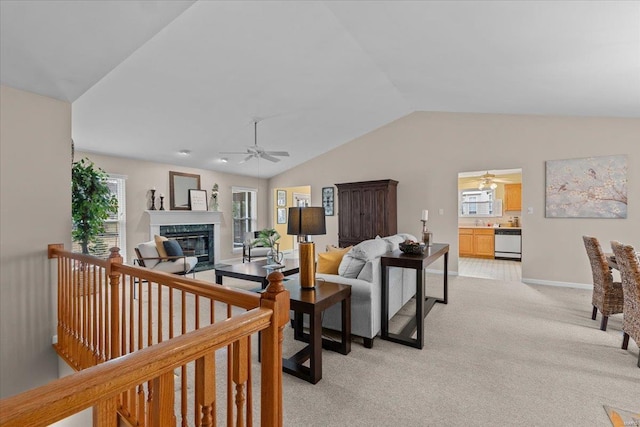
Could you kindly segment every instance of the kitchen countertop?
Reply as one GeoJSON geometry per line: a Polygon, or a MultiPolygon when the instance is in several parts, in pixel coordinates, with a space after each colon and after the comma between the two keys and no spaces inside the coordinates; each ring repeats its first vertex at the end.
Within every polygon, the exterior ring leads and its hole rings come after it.
{"type": "Polygon", "coordinates": [[[482,229],[494,229],[498,228],[503,229],[513,229],[515,230],[522,229],[522,227],[499,227],[487,226],[463,225],[459,225],[458,228],[463,228],[482,229]]]}

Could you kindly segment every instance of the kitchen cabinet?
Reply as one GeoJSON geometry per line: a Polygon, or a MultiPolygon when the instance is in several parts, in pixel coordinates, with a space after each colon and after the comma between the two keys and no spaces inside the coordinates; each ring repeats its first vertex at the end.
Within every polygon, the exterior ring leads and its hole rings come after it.
{"type": "Polygon", "coordinates": [[[459,228],[459,256],[473,256],[474,252],[473,247],[473,229],[469,228],[459,228]]]}
{"type": "Polygon", "coordinates": [[[504,184],[504,211],[522,211],[521,190],[521,184],[519,183],[517,184],[504,184]]]}
{"type": "Polygon", "coordinates": [[[393,179],[336,184],[338,191],[338,223],[339,229],[338,242],[340,247],[345,247],[359,243],[365,240],[372,239],[379,235],[383,237],[392,235],[397,233],[397,188],[398,182],[393,179]]]}
{"type": "Polygon", "coordinates": [[[494,230],[491,228],[459,228],[459,255],[462,256],[494,259],[494,230]]]}

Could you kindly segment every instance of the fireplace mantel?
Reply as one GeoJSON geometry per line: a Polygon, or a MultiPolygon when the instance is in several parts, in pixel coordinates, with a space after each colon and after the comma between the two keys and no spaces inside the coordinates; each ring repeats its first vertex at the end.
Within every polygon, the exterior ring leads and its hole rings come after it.
{"type": "Polygon", "coordinates": [[[214,260],[220,260],[220,228],[222,221],[222,213],[210,211],[197,211],[177,210],[173,211],[145,210],[150,219],[150,240],[153,240],[154,235],[160,235],[160,226],[171,225],[206,224],[213,224],[214,228],[214,260]]]}

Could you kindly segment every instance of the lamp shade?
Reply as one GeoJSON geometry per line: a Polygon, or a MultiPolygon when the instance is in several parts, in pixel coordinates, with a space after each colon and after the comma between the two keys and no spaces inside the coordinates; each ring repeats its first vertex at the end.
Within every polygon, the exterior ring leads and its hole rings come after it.
{"type": "Polygon", "coordinates": [[[291,207],[289,210],[287,235],[326,235],[325,211],[323,207],[291,207]]]}

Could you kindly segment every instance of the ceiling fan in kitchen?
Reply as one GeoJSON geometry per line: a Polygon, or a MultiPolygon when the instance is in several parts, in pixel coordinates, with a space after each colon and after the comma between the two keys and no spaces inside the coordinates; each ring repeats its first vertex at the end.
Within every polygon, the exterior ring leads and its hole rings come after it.
{"type": "Polygon", "coordinates": [[[488,189],[492,189],[492,190],[497,188],[497,183],[503,183],[508,181],[497,178],[495,174],[491,174],[488,170],[486,173],[480,176],[480,180],[478,188],[479,190],[488,189]]]}
{"type": "Polygon", "coordinates": [[[220,154],[243,154],[247,156],[238,163],[244,163],[253,158],[259,159],[261,158],[273,162],[278,162],[281,160],[277,157],[288,157],[289,153],[285,151],[268,151],[258,145],[257,140],[257,128],[258,120],[254,120],[254,146],[247,146],[246,151],[242,152],[220,152],[220,154]]]}

